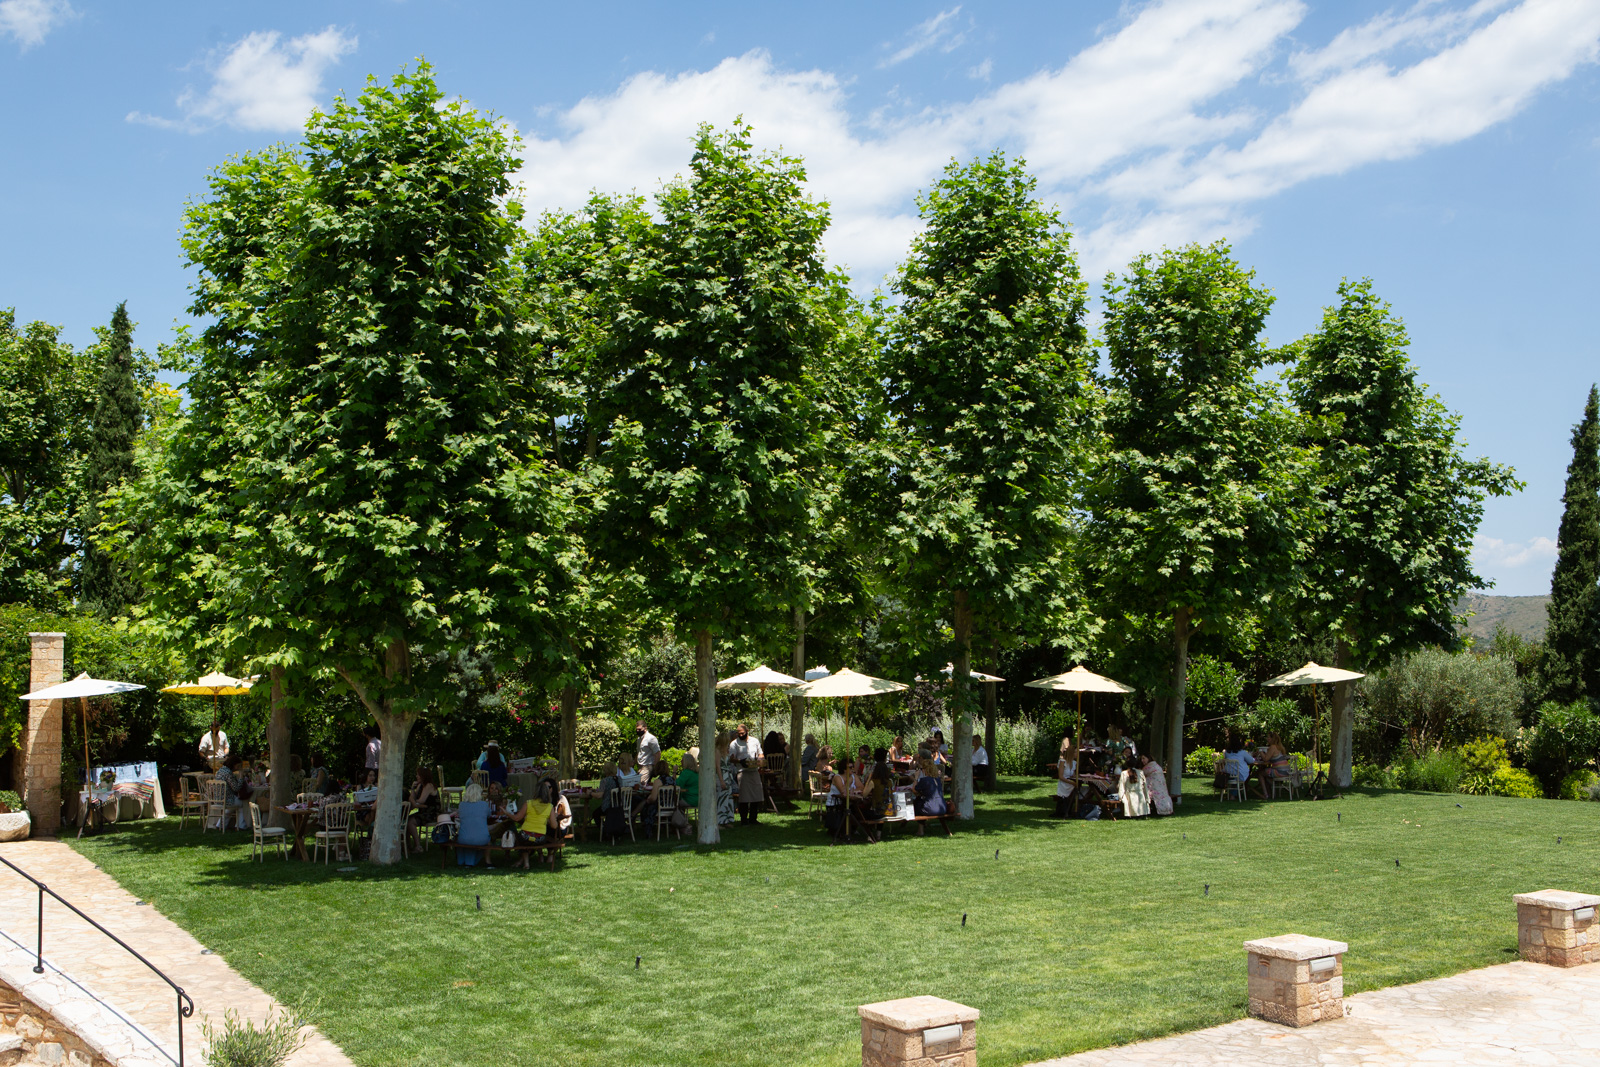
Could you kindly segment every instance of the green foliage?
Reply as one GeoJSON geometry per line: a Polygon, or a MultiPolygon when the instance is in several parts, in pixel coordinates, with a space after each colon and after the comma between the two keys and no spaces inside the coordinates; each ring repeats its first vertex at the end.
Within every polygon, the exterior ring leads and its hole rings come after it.
{"type": "Polygon", "coordinates": [[[1496,776],[1502,771],[1511,767],[1506,741],[1503,737],[1480,737],[1462,745],[1460,751],[1464,772],[1460,787],[1462,792],[1477,795],[1491,795],[1494,791],[1496,776]]]}
{"type": "Polygon", "coordinates": [[[598,776],[604,767],[614,764],[619,753],[622,749],[622,734],[614,720],[603,717],[585,717],[578,720],[576,732],[576,757],[578,773],[581,778],[593,778],[598,776]]]}
{"type": "Polygon", "coordinates": [[[1278,734],[1287,751],[1310,750],[1312,746],[1312,716],[1307,714],[1298,701],[1287,698],[1263,698],[1228,719],[1228,725],[1246,739],[1264,744],[1271,733],[1278,734]]]}
{"type": "Polygon", "coordinates": [[[9,790],[0,790],[0,812],[15,812],[23,810],[21,798],[16,792],[9,790]]]}
{"type": "Polygon", "coordinates": [[[1596,713],[1593,701],[1581,699],[1564,704],[1548,700],[1536,709],[1531,727],[1525,732],[1523,748],[1528,763],[1553,794],[1575,768],[1580,768],[1600,758],[1600,714],[1596,713]]]}
{"type": "Polygon", "coordinates": [[[1579,769],[1569,773],[1560,781],[1556,794],[1558,799],[1566,800],[1585,801],[1600,798],[1600,774],[1588,769],[1579,769]]]}
{"type": "Polygon", "coordinates": [[[1312,632],[1335,635],[1341,643],[1341,658],[1370,672],[1399,655],[1429,645],[1450,646],[1458,642],[1454,606],[1465,590],[1484,586],[1471,564],[1472,542],[1487,495],[1504,495],[1519,487],[1509,468],[1462,457],[1458,419],[1416,380],[1416,368],[1406,357],[1406,328],[1365,279],[1339,285],[1340,305],[1326,309],[1319,330],[1292,347],[1297,358],[1286,375],[1291,396],[1302,417],[1306,444],[1318,450],[1317,504],[1320,518],[1307,560],[1306,623],[1312,632]]]}
{"type": "Polygon", "coordinates": [[[1600,390],[1592,385],[1582,419],[1572,432],[1573,457],[1569,465],[1563,496],[1564,509],[1557,539],[1557,560],[1552,579],[1547,628],[1537,678],[1544,698],[1567,703],[1585,695],[1600,699],[1600,599],[1600,390]]]}
{"type": "Polygon", "coordinates": [[[1544,795],[1538,779],[1526,770],[1507,765],[1499,768],[1490,776],[1489,791],[1490,795],[1529,799],[1540,799],[1544,795]]]}
{"type": "MultiPolygon", "coordinates": [[[[902,299],[887,319],[883,375],[890,413],[891,518],[884,536],[897,583],[917,618],[952,620],[958,669],[976,627],[996,634],[1043,633],[1046,621],[1064,609],[1060,580],[1070,504],[1069,477],[1088,411],[1083,384],[1089,356],[1084,321],[1086,290],[1060,218],[1035,199],[1036,180],[998,152],[985,160],[948,165],[939,182],[918,200],[924,226],[891,286],[902,299]]],[[[970,701],[971,688],[964,676],[954,682],[958,701],[970,701]]]]}
{"type": "MultiPolygon", "coordinates": [[[[679,744],[683,739],[694,736],[698,705],[698,694],[693,650],[662,634],[614,658],[607,671],[603,690],[606,705],[626,735],[632,737],[633,723],[642,719],[664,746],[679,744]]],[[[728,712],[737,713],[738,703],[729,699],[728,712]]],[[[696,738],[685,742],[690,745],[697,743],[696,738]]],[[[725,698],[719,693],[719,704],[725,698]]]]}
{"type": "Polygon", "coordinates": [[[996,723],[996,744],[989,757],[998,775],[1036,775],[1041,765],[1055,758],[1048,750],[1058,748],[1059,740],[1052,740],[1049,734],[1031,719],[1023,717],[1014,720],[1001,720],[996,723]],[[1041,755],[1040,746],[1046,747],[1047,751],[1041,755]]]}
{"type": "Polygon", "coordinates": [[[84,478],[84,515],[80,526],[88,540],[83,550],[79,606],[111,619],[126,614],[139,593],[124,569],[100,546],[98,530],[106,495],[135,476],[135,442],[140,433],[144,405],[136,375],[135,354],[132,341],[133,328],[124,303],[117,306],[105,336],[105,356],[101,367],[84,478]]]}
{"type": "Polygon", "coordinates": [[[1406,754],[1388,767],[1367,763],[1355,764],[1351,779],[1354,785],[1405,790],[1452,793],[1461,789],[1468,770],[1459,750],[1446,748],[1417,755],[1406,754]]]}
{"type": "Polygon", "coordinates": [[[680,771],[686,750],[674,747],[663,749],[660,755],[661,764],[671,775],[676,776],[680,771]]]}
{"type": "Polygon", "coordinates": [[[1419,747],[1451,746],[1485,735],[1508,737],[1516,730],[1516,714],[1523,696],[1513,663],[1500,657],[1454,654],[1430,647],[1401,658],[1377,675],[1370,675],[1361,681],[1370,717],[1388,723],[1391,730],[1413,738],[1419,747]]]}
{"type": "Polygon", "coordinates": [[[302,1021],[287,1011],[273,1014],[258,1029],[252,1022],[240,1018],[231,1007],[225,1010],[222,1028],[215,1027],[209,1019],[202,1021],[202,1030],[207,1044],[206,1061],[208,1067],[282,1067],[306,1041],[306,1036],[301,1033],[302,1021]]]}
{"type": "Polygon", "coordinates": [[[1202,777],[1210,777],[1215,771],[1217,761],[1222,758],[1223,753],[1216,749],[1208,746],[1199,746],[1186,754],[1184,762],[1184,774],[1202,777]]]}
{"type": "Polygon", "coordinates": [[[1242,710],[1241,702],[1245,681],[1233,664],[1224,659],[1199,653],[1190,659],[1186,700],[1190,716],[1199,719],[1211,719],[1237,716],[1242,710]]]}

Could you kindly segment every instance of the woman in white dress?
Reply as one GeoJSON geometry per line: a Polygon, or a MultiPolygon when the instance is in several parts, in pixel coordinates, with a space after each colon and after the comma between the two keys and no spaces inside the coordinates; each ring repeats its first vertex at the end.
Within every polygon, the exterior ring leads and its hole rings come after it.
{"type": "Polygon", "coordinates": [[[1162,816],[1172,814],[1173,806],[1162,767],[1146,755],[1141,755],[1136,757],[1144,776],[1150,804],[1155,813],[1162,816]]]}

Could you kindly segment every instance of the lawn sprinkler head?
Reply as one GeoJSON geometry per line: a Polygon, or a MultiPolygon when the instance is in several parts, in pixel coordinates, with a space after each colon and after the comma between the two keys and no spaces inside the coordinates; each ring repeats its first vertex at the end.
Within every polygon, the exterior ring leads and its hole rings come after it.
{"type": "Polygon", "coordinates": [[[1395,861],[1395,865],[1398,870],[1401,867],[1400,862],[1398,858],[1396,858],[1395,861]]]}
{"type": "Polygon", "coordinates": [[[636,955],[635,962],[635,966],[636,970],[640,970],[642,956],[636,955]]]}
{"type": "Polygon", "coordinates": [[[1342,812],[1336,812],[1336,822],[1342,822],[1342,812]]]}
{"type": "Polygon", "coordinates": [[[482,911],[481,900],[481,895],[475,895],[476,906],[477,910],[482,911]]]}
{"type": "Polygon", "coordinates": [[[1558,835],[1556,839],[1558,846],[1562,841],[1562,837],[1558,835]]]}
{"type": "Polygon", "coordinates": [[[964,928],[967,922],[967,913],[963,913],[962,917],[961,926],[964,928]]]}
{"type": "Polygon", "coordinates": [[[995,854],[995,859],[998,860],[999,856],[999,849],[996,849],[995,854]]]}
{"type": "Polygon", "coordinates": [[[1203,896],[1209,897],[1209,883],[1205,883],[1203,891],[1203,896]]]}

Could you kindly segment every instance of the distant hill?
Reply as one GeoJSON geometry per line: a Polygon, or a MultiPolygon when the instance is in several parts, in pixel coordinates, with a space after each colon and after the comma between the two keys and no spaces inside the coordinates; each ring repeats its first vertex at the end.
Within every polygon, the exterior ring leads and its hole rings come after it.
{"type": "Polygon", "coordinates": [[[1457,603],[1457,613],[1471,614],[1466,627],[1469,633],[1480,642],[1490,641],[1498,625],[1503,623],[1509,631],[1527,639],[1541,639],[1547,626],[1548,595],[1534,596],[1499,596],[1471,593],[1457,603]]]}

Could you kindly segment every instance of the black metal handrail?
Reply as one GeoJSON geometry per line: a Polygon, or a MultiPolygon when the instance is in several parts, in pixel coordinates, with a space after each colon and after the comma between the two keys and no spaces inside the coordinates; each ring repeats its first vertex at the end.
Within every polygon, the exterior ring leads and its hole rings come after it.
{"type": "Polygon", "coordinates": [[[34,973],[44,973],[42,955],[43,919],[44,898],[46,893],[105,935],[137,959],[175,990],[177,1000],[178,1036],[178,1067],[184,1067],[184,1047],[183,1020],[193,1015],[195,1009],[193,1001],[180,986],[136,950],[46,885],[0,855],[0,862],[38,887],[38,924],[34,973]]]}

